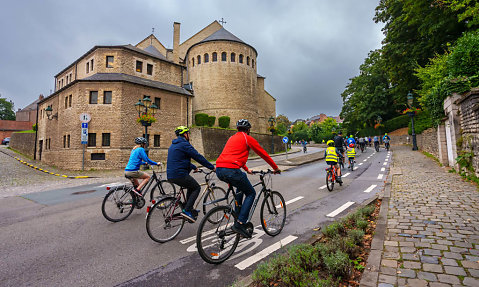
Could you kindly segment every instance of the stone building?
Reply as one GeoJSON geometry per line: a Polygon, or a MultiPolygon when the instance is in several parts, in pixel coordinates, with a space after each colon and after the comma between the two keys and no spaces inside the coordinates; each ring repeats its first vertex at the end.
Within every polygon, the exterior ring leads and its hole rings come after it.
{"type": "Polygon", "coordinates": [[[180,24],[175,22],[173,34],[173,49],[168,49],[152,34],[136,45],[95,46],[55,76],[55,89],[53,93],[39,102],[38,129],[36,148],[36,158],[66,169],[80,169],[82,165],[83,151],[81,143],[81,123],[79,118],[82,113],[90,114],[88,142],[85,154],[85,169],[121,168],[126,164],[135,137],[144,135],[144,129],[136,120],[138,115],[133,104],[147,95],[159,108],[155,116],[158,121],[149,127],[150,158],[165,161],[168,148],[174,136],[173,130],[176,126],[183,125],[192,126],[195,113],[206,113],[217,117],[230,116],[232,125],[240,118],[248,118],[252,123],[254,132],[267,132],[267,118],[275,115],[275,99],[264,90],[264,77],[257,74],[257,51],[222,27],[216,20],[180,45],[180,24]],[[53,110],[49,117],[45,109],[49,107],[53,110]]]}

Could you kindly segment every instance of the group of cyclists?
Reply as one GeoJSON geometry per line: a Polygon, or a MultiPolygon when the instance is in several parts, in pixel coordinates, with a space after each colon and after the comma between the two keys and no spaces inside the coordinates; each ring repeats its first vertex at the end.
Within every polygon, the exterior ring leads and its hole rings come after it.
{"type": "MultiPolygon", "coordinates": [[[[190,175],[190,171],[198,171],[198,167],[191,163],[191,158],[205,167],[216,172],[217,178],[241,190],[236,199],[241,206],[238,218],[232,227],[233,231],[247,238],[251,238],[252,234],[247,230],[246,225],[249,213],[255,198],[256,193],[246,174],[253,174],[246,165],[250,148],[268,163],[273,169],[275,174],[279,174],[281,171],[273,160],[254,138],[250,136],[251,123],[245,119],[241,119],[236,123],[237,133],[230,137],[216,161],[216,167],[213,165],[190,144],[190,132],[186,126],[180,126],[175,129],[176,136],[168,150],[167,163],[167,180],[187,190],[185,206],[180,215],[191,224],[196,221],[199,210],[195,210],[193,207],[201,189],[197,181],[190,175]]],[[[147,142],[145,138],[139,137],[134,140],[136,144],[130,155],[129,161],[125,169],[125,176],[133,180],[135,196],[142,196],[140,190],[148,181],[151,176],[139,170],[142,162],[157,166],[157,163],[149,159],[144,149],[147,142]],[[138,183],[138,179],[142,179],[142,183],[138,183]]]]}
{"type": "MultiPolygon", "coordinates": [[[[358,139],[351,135],[347,138],[343,138],[341,130],[340,130],[333,140],[327,140],[327,148],[325,151],[325,157],[326,163],[330,166],[335,166],[337,171],[336,180],[338,183],[342,183],[341,175],[341,165],[345,166],[344,165],[345,159],[345,151],[349,161],[348,160],[349,165],[348,168],[351,168],[351,161],[354,161],[356,154],[355,148],[359,147],[363,152],[367,142],[371,147],[371,137],[363,137],[358,139]]],[[[390,138],[386,132],[382,139],[386,148],[389,149],[390,138]]],[[[374,136],[372,140],[377,151],[379,151],[380,140],[378,136],[374,136]]]]}

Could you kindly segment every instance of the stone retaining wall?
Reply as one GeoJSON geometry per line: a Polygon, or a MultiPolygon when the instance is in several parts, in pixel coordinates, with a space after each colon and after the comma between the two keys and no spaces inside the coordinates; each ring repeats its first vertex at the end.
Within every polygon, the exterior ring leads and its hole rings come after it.
{"type": "Polygon", "coordinates": [[[479,176],[479,154],[479,87],[471,91],[463,96],[459,102],[460,110],[462,137],[462,147],[461,149],[465,152],[472,152],[474,155],[472,159],[472,165],[475,171],[476,176],[479,176]]]}
{"type": "Polygon", "coordinates": [[[35,133],[13,133],[11,137],[10,146],[13,149],[33,158],[34,153],[35,141],[35,133]]]}
{"type": "MultiPolygon", "coordinates": [[[[432,154],[437,158],[439,158],[439,152],[437,134],[437,128],[430,128],[426,130],[425,130],[420,134],[416,135],[417,141],[417,145],[419,149],[419,150],[428,152],[428,153],[432,154]]],[[[411,138],[411,142],[412,144],[412,140],[411,138]]]]}

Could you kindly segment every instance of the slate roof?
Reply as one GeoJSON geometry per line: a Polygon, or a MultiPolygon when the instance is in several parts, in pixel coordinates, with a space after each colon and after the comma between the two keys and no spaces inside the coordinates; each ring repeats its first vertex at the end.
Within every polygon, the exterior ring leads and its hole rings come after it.
{"type": "Polygon", "coordinates": [[[166,57],[158,51],[155,47],[151,45],[145,48],[144,50],[136,47],[130,44],[122,46],[124,47],[131,50],[141,53],[149,55],[154,57],[159,58],[163,60],[168,61],[166,57]]]}
{"type": "Polygon", "coordinates": [[[113,82],[117,81],[126,82],[137,84],[141,85],[160,89],[168,91],[185,95],[192,96],[192,94],[184,88],[182,87],[169,84],[157,81],[150,80],[130,75],[119,73],[98,73],[83,79],[77,80],[80,82],[88,81],[113,82]]]}
{"type": "Polygon", "coordinates": [[[228,31],[223,27],[222,28],[218,30],[198,43],[194,44],[188,49],[187,54],[190,49],[195,46],[199,44],[200,44],[213,41],[228,41],[241,43],[251,47],[255,52],[257,56],[257,54],[258,54],[255,48],[252,46],[246,43],[228,31]]]}

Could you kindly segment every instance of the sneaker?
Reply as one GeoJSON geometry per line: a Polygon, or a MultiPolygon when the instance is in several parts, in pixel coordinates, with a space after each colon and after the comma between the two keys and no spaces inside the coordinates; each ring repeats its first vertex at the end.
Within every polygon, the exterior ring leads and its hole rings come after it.
{"type": "Polygon", "coordinates": [[[185,218],[188,222],[193,223],[197,220],[196,219],[191,212],[189,212],[184,210],[179,214],[184,218],[185,218]]]}
{"type": "Polygon", "coordinates": [[[253,235],[249,234],[244,225],[237,222],[235,222],[232,228],[232,229],[235,233],[239,233],[241,235],[246,238],[251,238],[252,236],[253,235]]]}
{"type": "Polygon", "coordinates": [[[336,180],[338,183],[342,183],[343,181],[342,182],[341,176],[338,176],[337,175],[336,180]]]}
{"type": "Polygon", "coordinates": [[[196,220],[200,212],[200,210],[194,209],[190,212],[194,217],[196,220]]]}

